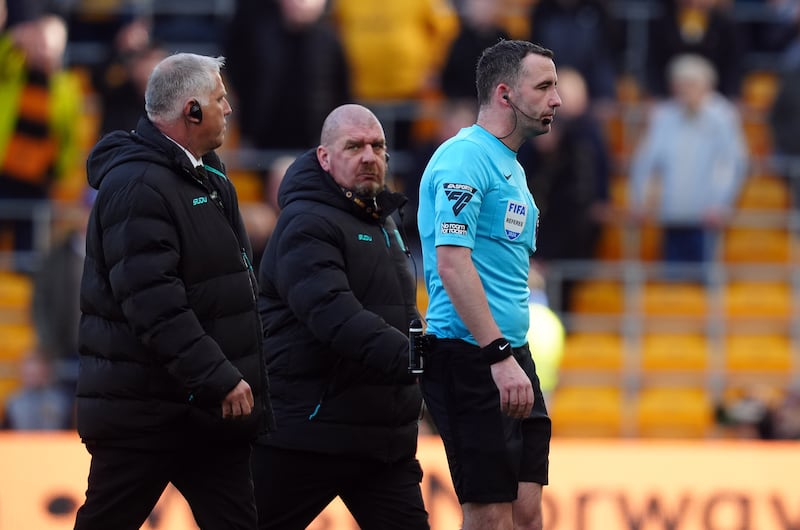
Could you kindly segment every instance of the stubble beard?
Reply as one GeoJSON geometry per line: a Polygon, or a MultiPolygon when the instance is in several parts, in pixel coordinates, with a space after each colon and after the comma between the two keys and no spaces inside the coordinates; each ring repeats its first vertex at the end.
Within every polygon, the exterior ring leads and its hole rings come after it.
{"type": "Polygon", "coordinates": [[[355,190],[356,194],[362,197],[375,198],[380,191],[382,187],[377,182],[369,181],[357,184],[356,183],[355,190]]]}

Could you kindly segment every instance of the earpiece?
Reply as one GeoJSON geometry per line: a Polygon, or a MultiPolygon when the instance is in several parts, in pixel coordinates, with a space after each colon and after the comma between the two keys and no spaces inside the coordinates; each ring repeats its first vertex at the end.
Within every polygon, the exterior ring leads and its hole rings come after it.
{"type": "Polygon", "coordinates": [[[189,111],[187,115],[197,120],[198,123],[202,122],[203,117],[202,113],[202,109],[197,101],[193,101],[191,105],[189,111]]]}
{"type": "Polygon", "coordinates": [[[503,94],[502,98],[506,100],[509,100],[509,98],[508,94],[503,94]]]}

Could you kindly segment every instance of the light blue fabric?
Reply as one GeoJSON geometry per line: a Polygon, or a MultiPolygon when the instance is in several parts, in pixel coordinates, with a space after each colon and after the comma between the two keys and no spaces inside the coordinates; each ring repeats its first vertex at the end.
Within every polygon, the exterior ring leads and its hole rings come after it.
{"type": "Polygon", "coordinates": [[[472,259],[482,281],[492,314],[502,333],[516,347],[524,345],[529,322],[528,300],[529,296],[528,279],[529,259],[535,248],[535,238],[539,212],[528,189],[524,171],[516,159],[517,154],[477,124],[460,131],[456,136],[442,144],[430,160],[421,180],[418,222],[424,261],[424,273],[429,295],[427,315],[427,332],[441,338],[456,338],[477,344],[452,305],[437,272],[436,246],[453,245],[472,249],[472,259]]]}
{"type": "Polygon", "coordinates": [[[661,221],[669,223],[698,224],[709,207],[727,212],[733,209],[747,171],[747,149],[738,112],[734,106],[721,95],[713,94],[696,115],[689,115],[685,108],[673,101],[664,102],[655,108],[644,138],[637,148],[630,167],[631,205],[640,208],[644,206],[647,193],[653,179],[660,178],[660,202],[658,215],[661,221]]]}

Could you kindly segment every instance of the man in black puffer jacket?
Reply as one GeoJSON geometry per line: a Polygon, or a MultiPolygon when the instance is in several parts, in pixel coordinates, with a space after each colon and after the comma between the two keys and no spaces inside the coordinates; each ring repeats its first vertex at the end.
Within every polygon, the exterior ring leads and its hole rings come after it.
{"type": "Polygon", "coordinates": [[[373,113],[360,105],[344,105],[334,110],[324,121],[320,146],[301,155],[287,171],[279,190],[281,213],[261,263],[259,305],[266,335],[265,344],[277,430],[254,447],[253,468],[260,529],[303,530],[330,501],[340,495],[362,529],[427,530],[428,524],[420,488],[422,472],[416,457],[418,422],[422,402],[417,383],[408,373],[408,326],[417,315],[414,282],[402,237],[390,215],[405,203],[405,197],[384,188],[388,156],[383,128],[373,113]]]}
{"type": "Polygon", "coordinates": [[[76,530],[139,529],[169,482],[185,496],[201,529],[255,529],[256,515],[249,462],[252,440],[271,423],[260,319],[256,303],[256,279],[250,263],[250,250],[236,195],[214,150],[223,143],[230,108],[219,71],[225,59],[178,53],[161,61],[149,78],[145,99],[146,118],[141,119],[135,131],[110,133],[95,146],[87,162],[89,184],[99,190],[90,216],[80,302],[82,314],[79,333],[80,369],[77,388],[77,421],[79,434],[92,456],[86,502],[77,513],[76,530]]]}

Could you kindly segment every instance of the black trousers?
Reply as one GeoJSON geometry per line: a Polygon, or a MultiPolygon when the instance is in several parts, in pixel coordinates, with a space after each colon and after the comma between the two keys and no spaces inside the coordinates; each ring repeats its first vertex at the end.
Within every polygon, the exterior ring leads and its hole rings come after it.
{"type": "Polygon", "coordinates": [[[412,457],[396,463],[386,463],[370,459],[296,451],[256,445],[253,451],[253,473],[260,530],[304,530],[336,496],[340,497],[362,530],[429,530],[429,524],[421,493],[422,471],[418,461],[412,457]]]}
{"type": "Polygon", "coordinates": [[[175,451],[150,452],[127,449],[86,446],[92,456],[85,502],[77,514],[74,530],[140,530],[168,483],[172,483],[188,502],[199,528],[203,530],[256,530],[257,519],[250,468],[251,447],[248,443],[220,446],[204,446],[201,440],[197,446],[183,448],[175,451]]]}

